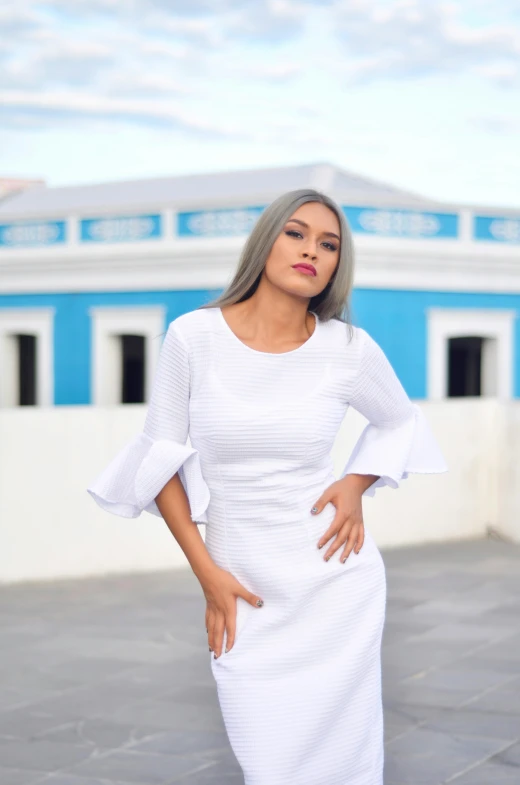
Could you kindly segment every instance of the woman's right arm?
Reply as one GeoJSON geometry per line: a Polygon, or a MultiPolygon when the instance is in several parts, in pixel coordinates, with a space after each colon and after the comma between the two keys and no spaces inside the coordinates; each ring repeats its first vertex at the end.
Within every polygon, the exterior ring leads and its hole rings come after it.
{"type": "Polygon", "coordinates": [[[214,652],[214,657],[218,658],[222,652],[224,631],[226,635],[226,653],[234,645],[236,633],[236,598],[240,596],[252,605],[259,607],[264,604],[261,598],[249,591],[229,572],[217,566],[208,553],[198,527],[193,525],[190,516],[188,499],[178,473],[168,481],[156,498],[156,503],[168,527],[182,549],[200,583],[207,603],[205,620],[210,650],[214,652]]]}
{"type": "Polygon", "coordinates": [[[155,499],[156,504],[170,531],[182,549],[194,573],[203,587],[208,582],[212,574],[216,572],[217,566],[210,556],[198,527],[193,525],[188,498],[178,473],[176,473],[166,484],[155,499]]]}

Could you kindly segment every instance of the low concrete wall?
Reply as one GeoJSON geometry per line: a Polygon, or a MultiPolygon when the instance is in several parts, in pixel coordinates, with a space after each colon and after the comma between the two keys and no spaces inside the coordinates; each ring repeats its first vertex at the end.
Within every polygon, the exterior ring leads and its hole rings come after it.
{"type": "Polygon", "coordinates": [[[499,503],[499,529],[507,537],[520,543],[520,402],[513,401],[500,407],[499,416],[499,437],[496,444],[497,492],[499,503]]]}
{"type": "MultiPolygon", "coordinates": [[[[111,408],[69,407],[7,409],[0,412],[0,581],[15,581],[167,568],[186,564],[185,556],[162,520],[145,512],[138,519],[123,519],[100,510],[86,491],[86,486],[126,442],[142,429],[147,408],[138,405],[111,408]]],[[[364,502],[365,522],[381,547],[483,536],[489,525],[520,541],[517,513],[520,503],[520,403],[503,404],[494,400],[468,399],[420,403],[445,454],[450,470],[446,475],[411,475],[397,491],[385,487],[364,502]]],[[[366,421],[353,410],[347,414],[334,445],[333,456],[336,472],[340,473],[352,447],[366,421]]]]}

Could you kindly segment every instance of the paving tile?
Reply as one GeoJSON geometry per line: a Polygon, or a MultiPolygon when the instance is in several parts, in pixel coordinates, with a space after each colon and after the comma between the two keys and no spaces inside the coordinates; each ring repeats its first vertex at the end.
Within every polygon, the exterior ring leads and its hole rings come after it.
{"type": "Polygon", "coordinates": [[[156,700],[135,702],[119,709],[109,716],[112,721],[141,723],[159,728],[175,730],[194,730],[199,729],[203,730],[218,731],[222,729],[223,723],[219,708],[217,703],[203,707],[184,703],[173,704],[166,701],[156,700]]]}
{"type": "Polygon", "coordinates": [[[489,763],[484,763],[481,765],[473,768],[449,781],[450,785],[517,785],[520,781],[518,769],[489,763]]]}
{"type": "Polygon", "coordinates": [[[98,750],[118,748],[133,746],[141,740],[157,733],[157,729],[148,727],[127,725],[108,721],[101,718],[92,718],[63,723],[59,725],[39,732],[33,735],[32,738],[40,739],[44,738],[50,741],[80,745],[98,750]]]}
{"type": "Polygon", "coordinates": [[[447,623],[434,627],[423,633],[417,636],[416,640],[421,641],[466,642],[470,643],[475,642],[486,643],[504,641],[500,646],[507,645],[507,639],[512,637],[512,630],[510,625],[487,627],[477,624],[464,623],[459,621],[458,623],[447,623]]]}
{"type": "Polygon", "coordinates": [[[184,774],[198,771],[211,765],[210,763],[201,761],[197,756],[177,756],[154,754],[150,753],[122,752],[116,751],[92,758],[75,767],[70,773],[83,776],[96,777],[102,779],[119,780],[140,785],[165,785],[184,774]]]}
{"type": "Polygon", "coordinates": [[[149,736],[133,744],[131,749],[142,752],[152,752],[169,755],[201,753],[199,754],[210,756],[223,749],[229,750],[227,737],[225,731],[218,732],[202,731],[180,731],[166,731],[149,736]]]}
{"type": "Polygon", "coordinates": [[[244,780],[243,775],[239,773],[232,774],[228,772],[222,772],[217,768],[182,777],[178,781],[178,785],[244,785],[244,780]]]}
{"type": "Polygon", "coordinates": [[[490,760],[491,763],[503,763],[509,766],[518,768],[518,773],[520,776],[520,742],[519,742],[512,745],[505,750],[499,753],[490,760]]]}
{"type": "Polygon", "coordinates": [[[470,705],[465,708],[454,710],[441,709],[430,714],[423,724],[425,728],[450,734],[473,735],[480,737],[495,738],[514,741],[520,738],[520,721],[517,715],[477,711],[470,705]]]}
{"type": "MultiPolygon", "coordinates": [[[[520,635],[514,635],[501,642],[494,642],[482,649],[479,653],[482,656],[491,659],[501,661],[503,660],[510,661],[518,665],[520,672],[520,635]]],[[[515,625],[518,627],[518,620],[515,625]]]]}
{"type": "Polygon", "coordinates": [[[497,753],[509,745],[508,741],[447,734],[423,728],[418,728],[388,744],[386,748],[388,779],[402,777],[403,785],[409,783],[425,785],[438,785],[497,753]]]}
{"type": "Polygon", "coordinates": [[[70,773],[57,773],[49,775],[44,778],[33,783],[30,785],[134,785],[134,783],[125,782],[121,780],[111,780],[88,777],[82,777],[74,775],[70,773]]]}
{"type": "Polygon", "coordinates": [[[385,704],[384,711],[384,737],[386,743],[418,726],[419,722],[424,721],[423,718],[419,719],[410,716],[409,714],[399,710],[399,707],[392,707],[385,704]]]}
{"type": "Polygon", "coordinates": [[[520,665],[516,662],[512,660],[496,659],[491,659],[485,656],[483,648],[472,654],[468,655],[458,659],[456,663],[457,667],[470,669],[482,670],[482,669],[494,672],[499,672],[511,676],[517,676],[520,672],[520,665]]]}
{"type": "Polygon", "coordinates": [[[8,768],[17,768],[47,772],[51,773],[61,768],[72,765],[90,756],[90,751],[81,745],[61,744],[44,740],[33,740],[28,743],[22,741],[5,739],[1,738],[0,743],[0,758],[2,765],[8,768]]]}
{"type": "Polygon", "coordinates": [[[7,768],[3,766],[0,766],[0,785],[36,785],[37,780],[41,780],[44,775],[43,771],[39,773],[33,770],[23,770],[12,768],[7,768]]]}
{"type": "Polygon", "coordinates": [[[390,687],[383,685],[383,698],[391,704],[395,703],[427,707],[448,708],[456,708],[461,706],[473,698],[475,694],[473,690],[464,690],[442,689],[408,681],[406,682],[401,682],[390,687]]]}
{"type": "Polygon", "coordinates": [[[37,735],[61,726],[64,724],[63,719],[40,711],[36,708],[31,707],[12,710],[0,713],[0,738],[25,740],[27,741],[37,735]]]}
{"type": "Polygon", "coordinates": [[[504,673],[496,670],[464,668],[460,667],[441,667],[422,674],[406,678],[401,684],[413,686],[424,686],[441,690],[452,690],[466,692],[471,692],[476,695],[490,688],[510,684],[513,678],[510,674],[504,673]]]}
{"type": "Polygon", "coordinates": [[[520,724],[520,693],[515,689],[511,683],[507,684],[488,691],[472,700],[467,706],[470,710],[475,711],[510,714],[519,718],[519,726],[520,724]]]}

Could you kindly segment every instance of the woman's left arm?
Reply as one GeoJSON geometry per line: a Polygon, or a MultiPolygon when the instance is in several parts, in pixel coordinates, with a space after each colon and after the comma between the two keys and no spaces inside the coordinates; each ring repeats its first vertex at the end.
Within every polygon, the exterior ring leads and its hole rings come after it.
{"type": "Polygon", "coordinates": [[[363,328],[356,328],[357,368],[348,397],[350,405],[362,414],[368,421],[355,446],[339,479],[328,488],[316,504],[316,512],[320,512],[325,503],[332,501],[338,510],[330,528],[317,543],[321,548],[334,534],[338,535],[324,557],[329,557],[344,543],[343,559],[354,549],[357,554],[363,543],[364,536],[361,500],[363,496],[374,496],[376,488],[386,486],[394,488],[411,473],[442,473],[449,469],[422,410],[410,400],[382,349],[363,328]]]}

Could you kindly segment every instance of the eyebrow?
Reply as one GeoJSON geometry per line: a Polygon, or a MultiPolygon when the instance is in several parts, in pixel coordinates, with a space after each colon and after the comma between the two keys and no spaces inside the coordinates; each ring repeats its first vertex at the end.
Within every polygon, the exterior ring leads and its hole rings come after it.
{"type": "MultiPolygon", "coordinates": [[[[298,219],[290,218],[287,222],[291,221],[297,223],[306,228],[309,228],[308,224],[298,219]]],[[[322,233],[326,236],[334,237],[339,241],[340,241],[340,237],[336,234],[332,232],[324,232],[322,233]]]]}

